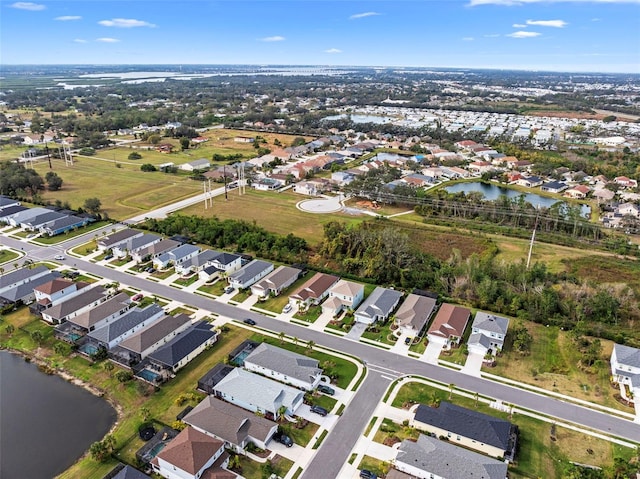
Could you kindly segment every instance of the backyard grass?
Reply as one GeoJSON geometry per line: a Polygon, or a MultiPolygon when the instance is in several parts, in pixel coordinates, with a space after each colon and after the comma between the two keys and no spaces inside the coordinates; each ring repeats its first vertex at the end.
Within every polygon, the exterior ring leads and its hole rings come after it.
{"type": "Polygon", "coordinates": [[[612,464],[614,457],[624,457],[628,459],[635,454],[633,450],[556,425],[556,440],[551,440],[551,424],[516,413],[510,418],[509,413],[490,408],[487,404],[453,394],[449,400],[450,392],[416,382],[411,382],[402,386],[393,402],[393,407],[401,407],[409,402],[431,404],[435,398],[442,401],[446,401],[496,417],[508,420],[519,426],[519,450],[516,462],[509,468],[510,477],[534,478],[538,477],[562,479],[562,468],[570,461],[603,467],[612,464]]]}
{"type": "Polygon", "coordinates": [[[252,334],[251,339],[257,342],[263,342],[304,355],[308,356],[319,361],[320,367],[324,369],[324,374],[331,376],[333,375],[337,376],[335,382],[338,387],[342,388],[346,388],[357,373],[357,365],[346,359],[315,350],[310,350],[304,345],[298,345],[285,341],[281,341],[277,338],[268,337],[258,334],[252,334]]]}
{"type": "MultiPolygon", "coordinates": [[[[141,172],[138,165],[121,164],[115,168],[114,163],[100,160],[92,157],[77,157],[72,167],[68,167],[60,160],[53,160],[53,170],[64,180],[63,187],[58,191],[43,191],[43,200],[68,202],[74,209],[82,207],[85,199],[95,197],[100,198],[103,209],[111,218],[122,219],[137,215],[151,208],[161,206],[192,195],[201,192],[202,187],[201,183],[184,176],[167,174],[160,172],[141,172]]],[[[48,162],[41,162],[34,165],[34,169],[43,176],[49,169],[48,162]]],[[[108,155],[109,151],[103,152],[108,155]]]]}
{"type": "MultiPolygon", "coordinates": [[[[92,241],[76,246],[75,248],[71,249],[71,253],[81,256],[86,256],[96,251],[95,243],[92,241]]],[[[103,259],[107,255],[104,253],[95,258],[96,261],[103,259]]]]}
{"type": "Polygon", "coordinates": [[[527,383],[532,385],[628,412],[633,412],[632,408],[619,403],[614,396],[617,390],[610,386],[610,370],[608,363],[613,347],[613,342],[601,339],[602,348],[601,361],[587,370],[580,366],[581,353],[575,346],[568,333],[556,327],[548,327],[529,322],[525,323],[533,338],[530,355],[523,356],[512,350],[509,335],[502,355],[498,359],[495,367],[483,367],[483,371],[527,383]]]}

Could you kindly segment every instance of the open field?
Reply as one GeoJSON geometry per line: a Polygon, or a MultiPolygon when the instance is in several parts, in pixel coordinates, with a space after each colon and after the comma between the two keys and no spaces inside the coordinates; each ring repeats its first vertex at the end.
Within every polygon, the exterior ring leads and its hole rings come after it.
{"type": "Polygon", "coordinates": [[[393,407],[403,407],[403,405],[417,403],[432,404],[434,400],[446,401],[496,417],[508,420],[518,425],[520,430],[519,441],[519,451],[515,463],[509,467],[509,477],[518,479],[539,477],[561,479],[563,466],[567,465],[569,461],[598,466],[612,465],[614,457],[630,458],[635,454],[634,450],[613,444],[607,441],[557,426],[555,441],[551,439],[551,424],[516,413],[512,417],[507,413],[491,408],[483,402],[460,396],[456,394],[450,395],[449,391],[436,388],[413,381],[402,386],[393,402],[393,407]]]}
{"type": "Polygon", "coordinates": [[[511,350],[509,336],[502,356],[497,359],[497,365],[492,368],[483,367],[483,371],[527,383],[535,386],[631,413],[634,409],[618,402],[613,395],[620,392],[611,387],[609,360],[613,347],[613,342],[601,339],[602,348],[601,361],[587,370],[580,366],[580,352],[570,338],[568,333],[556,327],[547,327],[526,321],[526,326],[533,338],[530,355],[524,356],[511,350]]]}
{"type": "MultiPolygon", "coordinates": [[[[139,166],[125,165],[116,168],[113,163],[101,161],[90,157],[83,157],[76,160],[73,167],[66,167],[61,160],[53,160],[53,169],[64,181],[62,189],[54,192],[47,191],[43,192],[43,199],[52,201],[59,200],[63,202],[68,201],[72,208],[82,207],[85,199],[95,197],[101,200],[104,210],[111,218],[124,219],[152,208],[167,204],[200,192],[202,188],[202,184],[184,176],[153,172],[140,172],[139,166]]],[[[34,165],[35,169],[43,176],[49,171],[48,162],[41,162],[34,165]]]]}

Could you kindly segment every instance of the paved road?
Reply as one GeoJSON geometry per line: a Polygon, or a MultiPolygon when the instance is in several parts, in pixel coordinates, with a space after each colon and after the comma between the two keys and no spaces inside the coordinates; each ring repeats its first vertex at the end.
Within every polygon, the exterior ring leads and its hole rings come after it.
{"type": "MultiPolygon", "coordinates": [[[[195,294],[190,293],[79,259],[68,258],[67,263],[75,263],[79,269],[168,298],[234,319],[242,319],[248,317],[255,319],[259,327],[277,332],[282,331],[291,336],[356,356],[367,362],[371,370],[395,371],[394,376],[401,374],[418,375],[485,395],[519,407],[556,417],[560,420],[574,423],[636,442],[640,442],[640,425],[626,420],[556,399],[477,377],[465,375],[451,369],[431,364],[358,342],[313,330],[248,311],[195,294]]],[[[364,429],[376,404],[380,401],[389,382],[385,374],[370,372],[362,387],[337,423],[332,433],[328,435],[319,451],[304,473],[304,479],[320,479],[337,476],[327,474],[327,469],[334,462],[342,467],[358,437],[364,429]]],[[[0,243],[19,249],[24,245],[33,258],[52,258],[52,249],[31,245],[8,237],[0,237],[0,243]]],[[[67,243],[82,243],[79,238],[67,243]]]]}

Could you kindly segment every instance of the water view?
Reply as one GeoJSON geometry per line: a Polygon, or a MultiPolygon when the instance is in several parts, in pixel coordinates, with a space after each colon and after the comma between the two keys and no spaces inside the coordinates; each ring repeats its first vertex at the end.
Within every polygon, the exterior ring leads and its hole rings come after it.
{"type": "Polygon", "coordinates": [[[74,463],[95,441],[101,440],[116,420],[116,412],[108,402],[56,376],[42,373],[35,365],[25,362],[23,358],[0,350],[0,478],[5,479],[49,479],[61,473],[74,463]]]}
{"type": "MultiPolygon", "coordinates": [[[[459,183],[446,187],[445,190],[450,193],[457,193],[462,192],[466,193],[477,192],[482,193],[485,199],[491,201],[496,201],[502,194],[511,199],[524,195],[525,201],[539,208],[548,208],[559,202],[557,199],[543,196],[533,193],[525,193],[512,189],[501,187],[494,184],[488,184],[480,182],[471,182],[467,183],[459,183]]],[[[581,215],[585,217],[590,216],[591,210],[588,205],[581,205],[581,215]]]]}
{"type": "Polygon", "coordinates": [[[381,116],[367,115],[355,115],[341,114],[339,115],[328,116],[322,119],[324,121],[332,121],[341,120],[349,118],[353,123],[360,124],[370,123],[377,124],[384,124],[393,122],[395,118],[381,116]]]}

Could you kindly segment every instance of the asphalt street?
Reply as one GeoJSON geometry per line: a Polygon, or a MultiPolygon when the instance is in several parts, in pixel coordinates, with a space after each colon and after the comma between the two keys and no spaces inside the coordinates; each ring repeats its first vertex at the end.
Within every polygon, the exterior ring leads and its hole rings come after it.
{"type": "MultiPolygon", "coordinates": [[[[640,424],[560,400],[474,376],[470,376],[448,368],[427,363],[346,338],[324,333],[248,311],[195,294],[187,292],[76,258],[68,257],[66,261],[68,266],[74,265],[79,269],[167,298],[179,301],[232,319],[241,320],[249,316],[257,322],[257,327],[276,332],[282,332],[305,341],[313,340],[315,344],[358,357],[368,365],[368,375],[355,396],[304,472],[304,479],[323,479],[337,476],[339,470],[347,461],[351,449],[369,422],[372,413],[393,378],[403,375],[417,375],[501,400],[507,403],[552,417],[640,443],[640,424]]],[[[30,244],[2,236],[0,242],[16,249],[24,248],[32,259],[49,259],[63,250],[61,246],[50,248],[30,244]]],[[[64,249],[87,241],[83,238],[65,242],[64,249]]]]}

